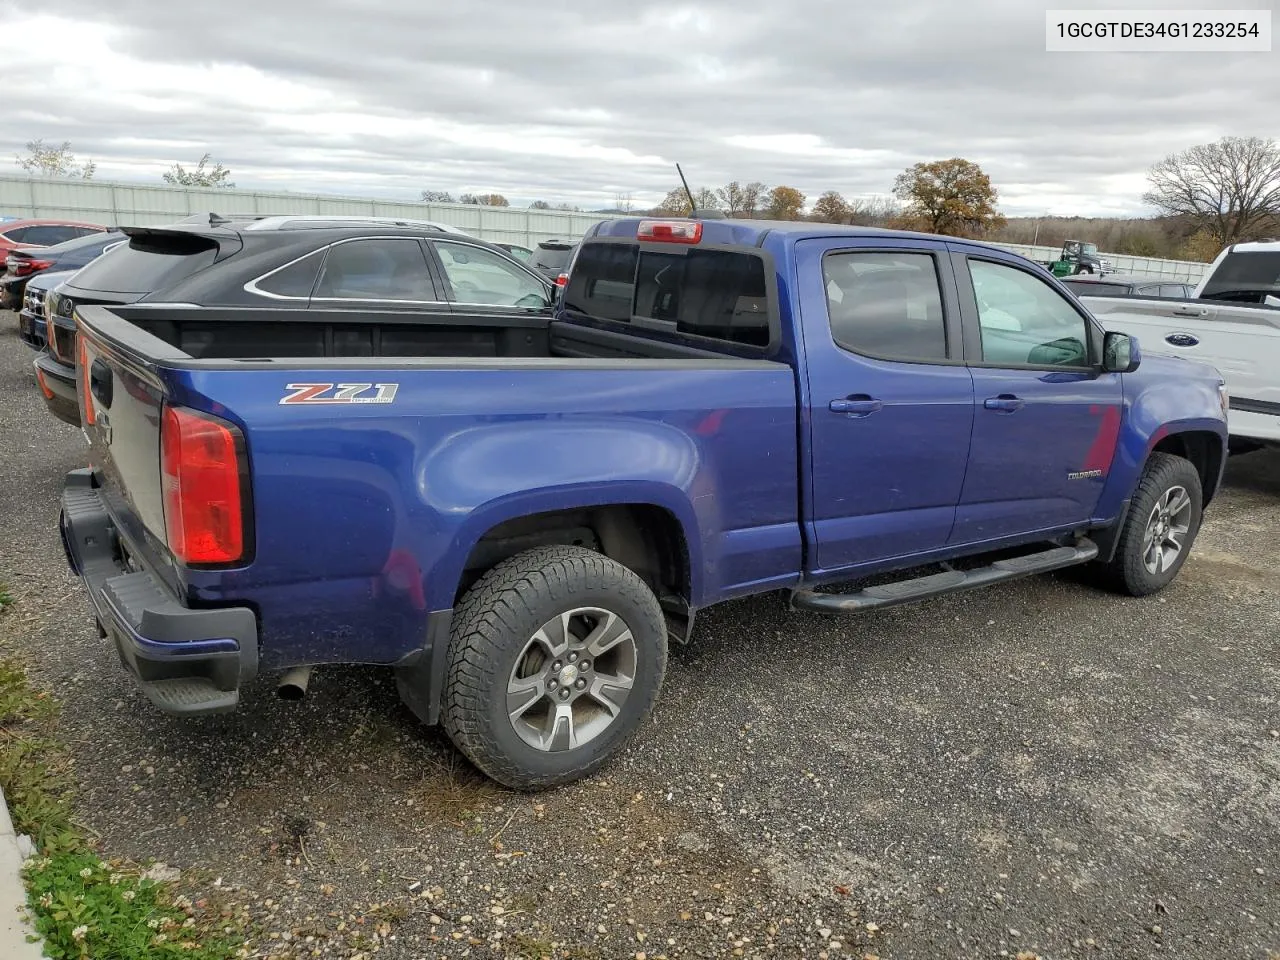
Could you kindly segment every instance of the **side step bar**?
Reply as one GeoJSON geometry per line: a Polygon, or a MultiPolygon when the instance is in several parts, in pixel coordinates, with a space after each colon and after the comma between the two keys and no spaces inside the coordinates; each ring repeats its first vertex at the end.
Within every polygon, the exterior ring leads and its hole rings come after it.
{"type": "Polygon", "coordinates": [[[998,561],[966,571],[951,570],[917,578],[867,587],[849,594],[822,593],[811,589],[793,589],[790,599],[793,608],[827,614],[850,614],[976,588],[1085,563],[1097,557],[1100,548],[1089,539],[1080,539],[1075,546],[1062,546],[998,561]]]}

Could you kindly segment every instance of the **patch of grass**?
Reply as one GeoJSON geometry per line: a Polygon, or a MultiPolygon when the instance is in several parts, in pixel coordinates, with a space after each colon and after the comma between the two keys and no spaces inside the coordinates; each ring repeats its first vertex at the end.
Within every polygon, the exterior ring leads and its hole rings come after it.
{"type": "Polygon", "coordinates": [[[222,937],[210,938],[195,915],[195,909],[185,897],[171,898],[165,885],[133,873],[114,872],[111,866],[87,851],[34,858],[24,872],[36,928],[45,940],[45,955],[60,960],[107,957],[129,960],[184,958],[191,960],[223,960],[234,955],[233,945],[222,937]]]}
{"type": "Polygon", "coordinates": [[[14,603],[14,599],[4,584],[0,584],[0,612],[3,612],[14,603]]]}
{"type": "Polygon", "coordinates": [[[170,883],[147,879],[135,864],[103,861],[71,814],[74,785],[65,748],[56,738],[57,706],[47,694],[32,689],[22,668],[0,659],[0,779],[17,832],[32,837],[38,853],[24,864],[23,875],[35,928],[44,939],[44,954],[54,960],[185,958],[192,960],[226,960],[243,955],[214,917],[206,916],[170,883]]]}

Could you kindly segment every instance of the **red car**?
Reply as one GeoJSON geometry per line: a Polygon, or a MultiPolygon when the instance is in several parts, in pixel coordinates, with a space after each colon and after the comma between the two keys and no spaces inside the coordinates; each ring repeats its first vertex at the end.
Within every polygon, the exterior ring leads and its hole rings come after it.
{"type": "Polygon", "coordinates": [[[7,254],[13,250],[48,246],[112,229],[104,225],[59,219],[19,219],[0,222],[0,265],[4,264],[7,254]]]}

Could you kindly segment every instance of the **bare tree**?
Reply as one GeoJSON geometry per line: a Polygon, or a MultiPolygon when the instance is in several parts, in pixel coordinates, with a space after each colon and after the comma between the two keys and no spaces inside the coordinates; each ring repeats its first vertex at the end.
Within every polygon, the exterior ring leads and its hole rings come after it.
{"type": "Polygon", "coordinates": [[[1280,150],[1274,140],[1255,137],[1225,137],[1215,143],[1198,145],[1167,157],[1153,166],[1147,175],[1152,187],[1143,199],[1167,214],[1187,218],[1221,248],[1238,241],[1251,239],[1280,214],[1280,150]]]}
{"type": "Polygon", "coordinates": [[[629,191],[615,193],[614,202],[614,208],[625,212],[631,212],[634,208],[633,194],[629,191]]]}
{"type": "Polygon", "coordinates": [[[70,149],[71,145],[69,141],[65,141],[58,147],[46,146],[43,139],[35,139],[26,143],[27,155],[15,157],[18,166],[29,173],[38,176],[83,179],[91,179],[94,175],[97,165],[91,160],[80,164],[70,149]]]}
{"type": "Polygon", "coordinates": [[[421,201],[429,203],[451,203],[455,202],[453,196],[448,191],[438,190],[425,190],[421,192],[421,201]]]}
{"type": "Polygon", "coordinates": [[[536,210],[547,210],[551,209],[551,205],[545,201],[541,200],[535,200],[530,205],[529,209],[536,210]]]}

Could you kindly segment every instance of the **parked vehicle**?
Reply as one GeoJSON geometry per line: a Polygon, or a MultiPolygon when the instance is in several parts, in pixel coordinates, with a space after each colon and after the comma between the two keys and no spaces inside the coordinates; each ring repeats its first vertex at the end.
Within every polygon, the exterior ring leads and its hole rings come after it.
{"type": "Polygon", "coordinates": [[[46,270],[77,270],[126,240],[125,236],[118,230],[87,235],[45,248],[33,248],[11,251],[6,258],[4,275],[0,275],[0,309],[16,309],[22,302],[24,289],[31,278],[46,270]]]}
{"type": "MultiPolygon", "coordinates": [[[[313,664],[356,662],[393,666],[402,700],[427,723],[439,722],[476,766],[508,786],[536,790],[590,773],[620,748],[648,713],[663,680],[668,639],[688,641],[697,610],[731,598],[785,589],[798,609],[848,614],[1090,562],[1112,588],[1137,597],[1160,591],[1178,574],[1220,482],[1227,435],[1222,377],[1205,365],[1140,355],[1136,339],[1103,331],[1068,291],[1029,260],[973,241],[828,224],[626,219],[596,225],[582,244],[553,317],[498,295],[415,316],[364,303],[340,314],[243,307],[78,306],[79,394],[92,467],[69,474],[62,500],[62,539],[101,626],[154,705],[178,715],[231,710],[255,673],[290,669],[287,688],[297,693],[313,664]],[[837,594],[824,587],[875,576],[876,584],[837,594]]],[[[209,256],[200,238],[186,255],[198,264],[209,256]]]]}
{"type": "Polygon", "coordinates": [[[559,286],[563,286],[567,279],[569,266],[578,247],[578,240],[541,240],[533,253],[532,264],[535,269],[559,286]]]}
{"type": "Polygon", "coordinates": [[[1196,296],[1180,300],[1146,298],[1115,299],[1081,294],[1083,304],[1109,329],[1121,329],[1141,336],[1148,352],[1193,359],[1214,365],[1225,377],[1231,396],[1230,431],[1233,451],[1242,452],[1280,444],[1280,309],[1280,243],[1267,241],[1232,245],[1221,253],[1196,288],[1196,296]]]}
{"type": "Polygon", "coordinates": [[[1069,240],[1064,242],[1061,254],[1056,261],[1041,261],[1041,265],[1046,267],[1056,277],[1084,274],[1105,274],[1111,271],[1111,262],[1101,257],[1095,244],[1076,240],[1069,240]]]}
{"type": "MultiPolygon", "coordinates": [[[[19,335],[26,345],[36,351],[43,351],[46,347],[46,320],[45,313],[46,299],[51,291],[75,274],[75,270],[67,271],[46,271],[36,275],[26,285],[19,315],[19,335]]],[[[73,376],[68,385],[71,397],[74,402],[75,385],[73,376]]]]}
{"type": "MultiPolygon", "coordinates": [[[[47,407],[62,421],[80,423],[75,391],[75,310],[78,305],[179,302],[204,306],[324,311],[339,339],[363,336],[344,326],[351,314],[367,309],[405,314],[450,316],[458,303],[483,311],[548,313],[552,289],[546,281],[502,249],[457,231],[429,223],[366,218],[274,217],[243,223],[213,216],[164,227],[123,229],[129,242],[104,259],[88,265],[49,297],[49,352],[35,361],[50,389],[44,393],[47,407]]],[[[206,323],[183,346],[201,356],[202,350],[224,351],[231,339],[243,342],[238,328],[206,323]]],[[[457,327],[455,350],[494,351],[483,329],[457,327]]],[[[317,335],[315,327],[280,326],[274,348],[287,351],[295,338],[317,335]]],[[[388,344],[412,331],[388,329],[388,344]]]]}
{"type": "Polygon", "coordinates": [[[1196,289],[1194,296],[1204,299],[1273,307],[1280,307],[1280,241],[1267,240],[1232,245],[1223,250],[1215,260],[1196,289]]]}
{"type": "Polygon", "coordinates": [[[1156,277],[1131,276],[1111,274],[1104,277],[1086,274],[1063,278],[1064,285],[1079,296],[1114,297],[1136,297],[1185,299],[1193,295],[1195,284],[1156,277]]]}
{"type": "Polygon", "coordinates": [[[14,250],[51,246],[87,235],[109,231],[111,228],[104,225],[53,219],[19,219],[0,223],[0,263],[14,250]]]}
{"type": "Polygon", "coordinates": [[[518,244],[503,242],[498,242],[496,245],[506,250],[522,262],[527,264],[531,263],[534,255],[530,248],[518,244]]]}

